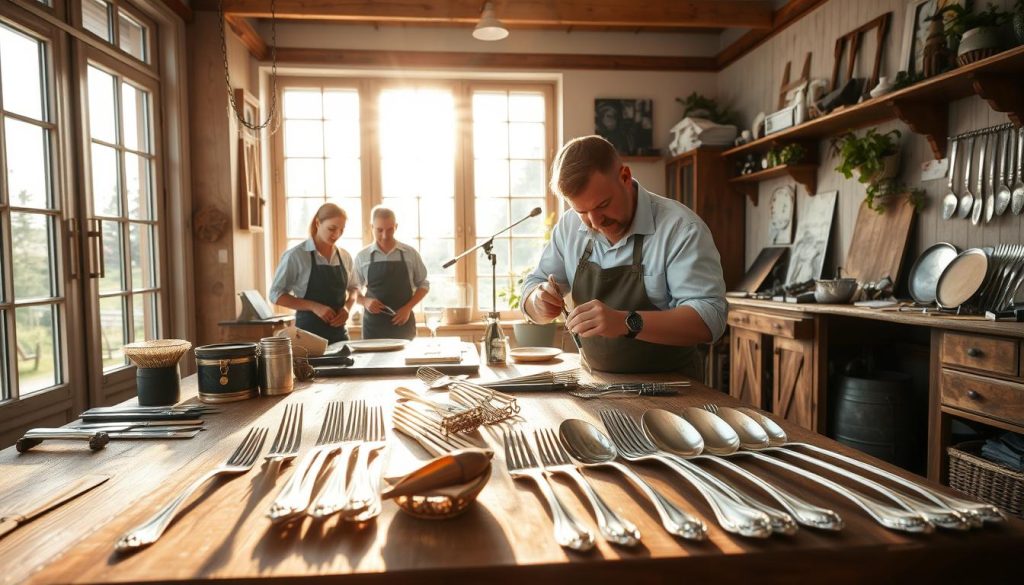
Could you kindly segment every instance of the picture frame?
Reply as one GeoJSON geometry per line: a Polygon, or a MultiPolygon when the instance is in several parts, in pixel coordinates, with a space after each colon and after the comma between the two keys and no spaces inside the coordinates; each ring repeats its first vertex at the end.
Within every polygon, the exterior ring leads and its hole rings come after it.
{"type": "Polygon", "coordinates": [[[955,4],[970,6],[970,0],[909,0],[904,15],[904,26],[899,64],[897,69],[907,71],[909,76],[924,75],[924,47],[927,40],[929,23],[926,19],[948,5],[955,4]]]}
{"type": "Polygon", "coordinates": [[[660,154],[653,147],[653,99],[596,98],[595,103],[595,133],[609,140],[621,156],[643,156],[660,154]]]}
{"type": "Polygon", "coordinates": [[[829,243],[838,191],[829,191],[807,198],[805,208],[801,210],[801,218],[797,225],[795,241],[790,251],[786,284],[800,283],[821,278],[829,243]]]}
{"type": "Polygon", "coordinates": [[[245,321],[266,320],[275,317],[273,310],[269,304],[260,293],[260,292],[254,289],[247,289],[239,292],[238,294],[242,302],[242,310],[238,320],[245,321]]]}
{"type": "MultiPolygon", "coordinates": [[[[238,122],[239,133],[238,142],[238,174],[239,228],[259,232],[263,230],[264,224],[263,217],[266,202],[262,194],[261,158],[259,134],[238,122]]],[[[236,88],[235,93],[235,102],[241,111],[242,118],[250,124],[257,125],[260,121],[260,102],[255,96],[243,88],[236,88]]]]}

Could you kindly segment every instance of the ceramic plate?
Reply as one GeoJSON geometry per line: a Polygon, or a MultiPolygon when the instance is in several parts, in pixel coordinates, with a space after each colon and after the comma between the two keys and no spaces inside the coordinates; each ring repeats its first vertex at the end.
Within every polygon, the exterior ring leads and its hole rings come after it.
{"type": "Polygon", "coordinates": [[[403,339],[369,339],[367,340],[354,340],[346,342],[349,348],[354,352],[367,352],[394,351],[403,349],[407,346],[409,342],[403,339]]]}
{"type": "Polygon", "coordinates": [[[518,347],[510,350],[510,354],[513,359],[518,362],[539,362],[551,360],[562,352],[559,348],[545,347],[518,347]]]}
{"type": "Polygon", "coordinates": [[[940,308],[949,309],[955,309],[975,295],[984,282],[988,267],[988,256],[985,251],[979,248],[971,248],[962,252],[951,261],[939,277],[936,288],[936,302],[940,308]]]}
{"type": "Polygon", "coordinates": [[[908,287],[912,298],[919,304],[929,304],[935,301],[938,279],[947,266],[956,258],[958,251],[956,247],[947,243],[937,243],[924,251],[916,261],[911,269],[908,280],[908,287]]]}

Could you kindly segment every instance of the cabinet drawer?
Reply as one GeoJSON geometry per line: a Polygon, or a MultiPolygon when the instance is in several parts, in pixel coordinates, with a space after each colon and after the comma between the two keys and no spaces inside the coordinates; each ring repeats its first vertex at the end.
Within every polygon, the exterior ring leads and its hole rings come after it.
{"type": "Polygon", "coordinates": [[[941,376],[941,402],[945,405],[1018,425],[1024,425],[1024,385],[1018,383],[996,380],[966,373],[943,369],[941,376]]]}
{"type": "Polygon", "coordinates": [[[945,333],[943,339],[941,358],[944,365],[964,367],[1010,376],[1018,376],[1018,341],[1002,338],[952,333],[945,333]]]}
{"type": "Polygon", "coordinates": [[[730,310],[727,319],[729,325],[770,335],[793,339],[810,337],[813,332],[813,321],[809,319],[797,318],[779,315],[740,310],[730,310]]]}

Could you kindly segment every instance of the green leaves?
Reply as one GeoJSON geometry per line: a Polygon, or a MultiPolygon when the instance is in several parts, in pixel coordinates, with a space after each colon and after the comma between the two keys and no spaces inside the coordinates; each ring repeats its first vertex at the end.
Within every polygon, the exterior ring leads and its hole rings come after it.
{"type": "Polygon", "coordinates": [[[870,183],[884,168],[883,158],[898,153],[898,141],[901,136],[900,132],[894,129],[884,134],[880,134],[873,128],[867,131],[863,137],[857,137],[853,132],[848,132],[832,140],[831,145],[832,155],[841,158],[840,164],[834,168],[848,179],[853,177],[853,171],[858,171],[858,181],[862,183],[870,183]]]}

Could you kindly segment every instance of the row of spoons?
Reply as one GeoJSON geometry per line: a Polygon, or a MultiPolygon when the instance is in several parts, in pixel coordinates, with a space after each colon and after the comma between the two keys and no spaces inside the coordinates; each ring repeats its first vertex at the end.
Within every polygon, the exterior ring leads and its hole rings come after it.
{"type": "Polygon", "coordinates": [[[962,219],[970,218],[973,225],[978,225],[983,217],[986,223],[991,221],[995,215],[1003,215],[1008,208],[1018,216],[1024,209],[1024,131],[1007,124],[971,132],[952,138],[948,179],[948,192],[942,200],[942,218],[948,220],[955,216],[962,219]],[[961,140],[966,140],[963,170],[961,174],[963,192],[958,196],[955,190],[959,144],[961,140]],[[974,161],[974,147],[976,142],[980,142],[974,191],[971,190],[971,174],[974,161]],[[999,170],[997,176],[995,164],[999,160],[999,170]],[[984,168],[988,159],[988,170],[984,168]]]}
{"type": "MultiPolygon", "coordinates": [[[[660,409],[647,410],[638,421],[621,411],[610,409],[599,412],[608,434],[586,421],[570,418],[559,425],[557,446],[543,429],[535,434],[544,472],[573,474],[567,461],[552,460],[551,453],[563,447],[579,467],[608,466],[621,471],[654,504],[664,528],[671,534],[696,541],[706,537],[706,527],[700,520],[674,506],[619,459],[632,462],[655,461],[667,466],[695,489],[710,506],[717,522],[726,532],[763,539],[773,533],[792,534],[800,526],[837,532],[845,524],[837,513],[788,492],[766,478],[728,460],[733,457],[757,459],[815,483],[848,500],[888,529],[927,534],[938,527],[961,530],[979,526],[985,521],[1003,521],[1003,514],[993,506],[948,496],[870,464],[806,443],[790,443],[781,426],[754,409],[707,406],[703,408],[687,408],[678,414],[660,409]],[[772,500],[771,506],[745,492],[730,482],[695,463],[705,460],[748,479],[772,500]],[[783,455],[845,478],[885,498],[885,502],[772,455],[783,455]],[[859,473],[829,462],[828,457],[887,480],[904,489],[895,490],[859,473]],[[807,450],[825,458],[810,456],[807,450]]],[[[581,485],[595,513],[603,538],[625,547],[639,543],[641,536],[632,523],[616,516],[591,488],[581,485]]],[[[556,537],[563,546],[583,550],[593,547],[593,534],[570,515],[551,493],[545,493],[556,521],[556,537]]],[[[585,481],[577,471],[574,481],[585,481]]],[[[506,455],[510,442],[506,433],[506,455]]]]}

